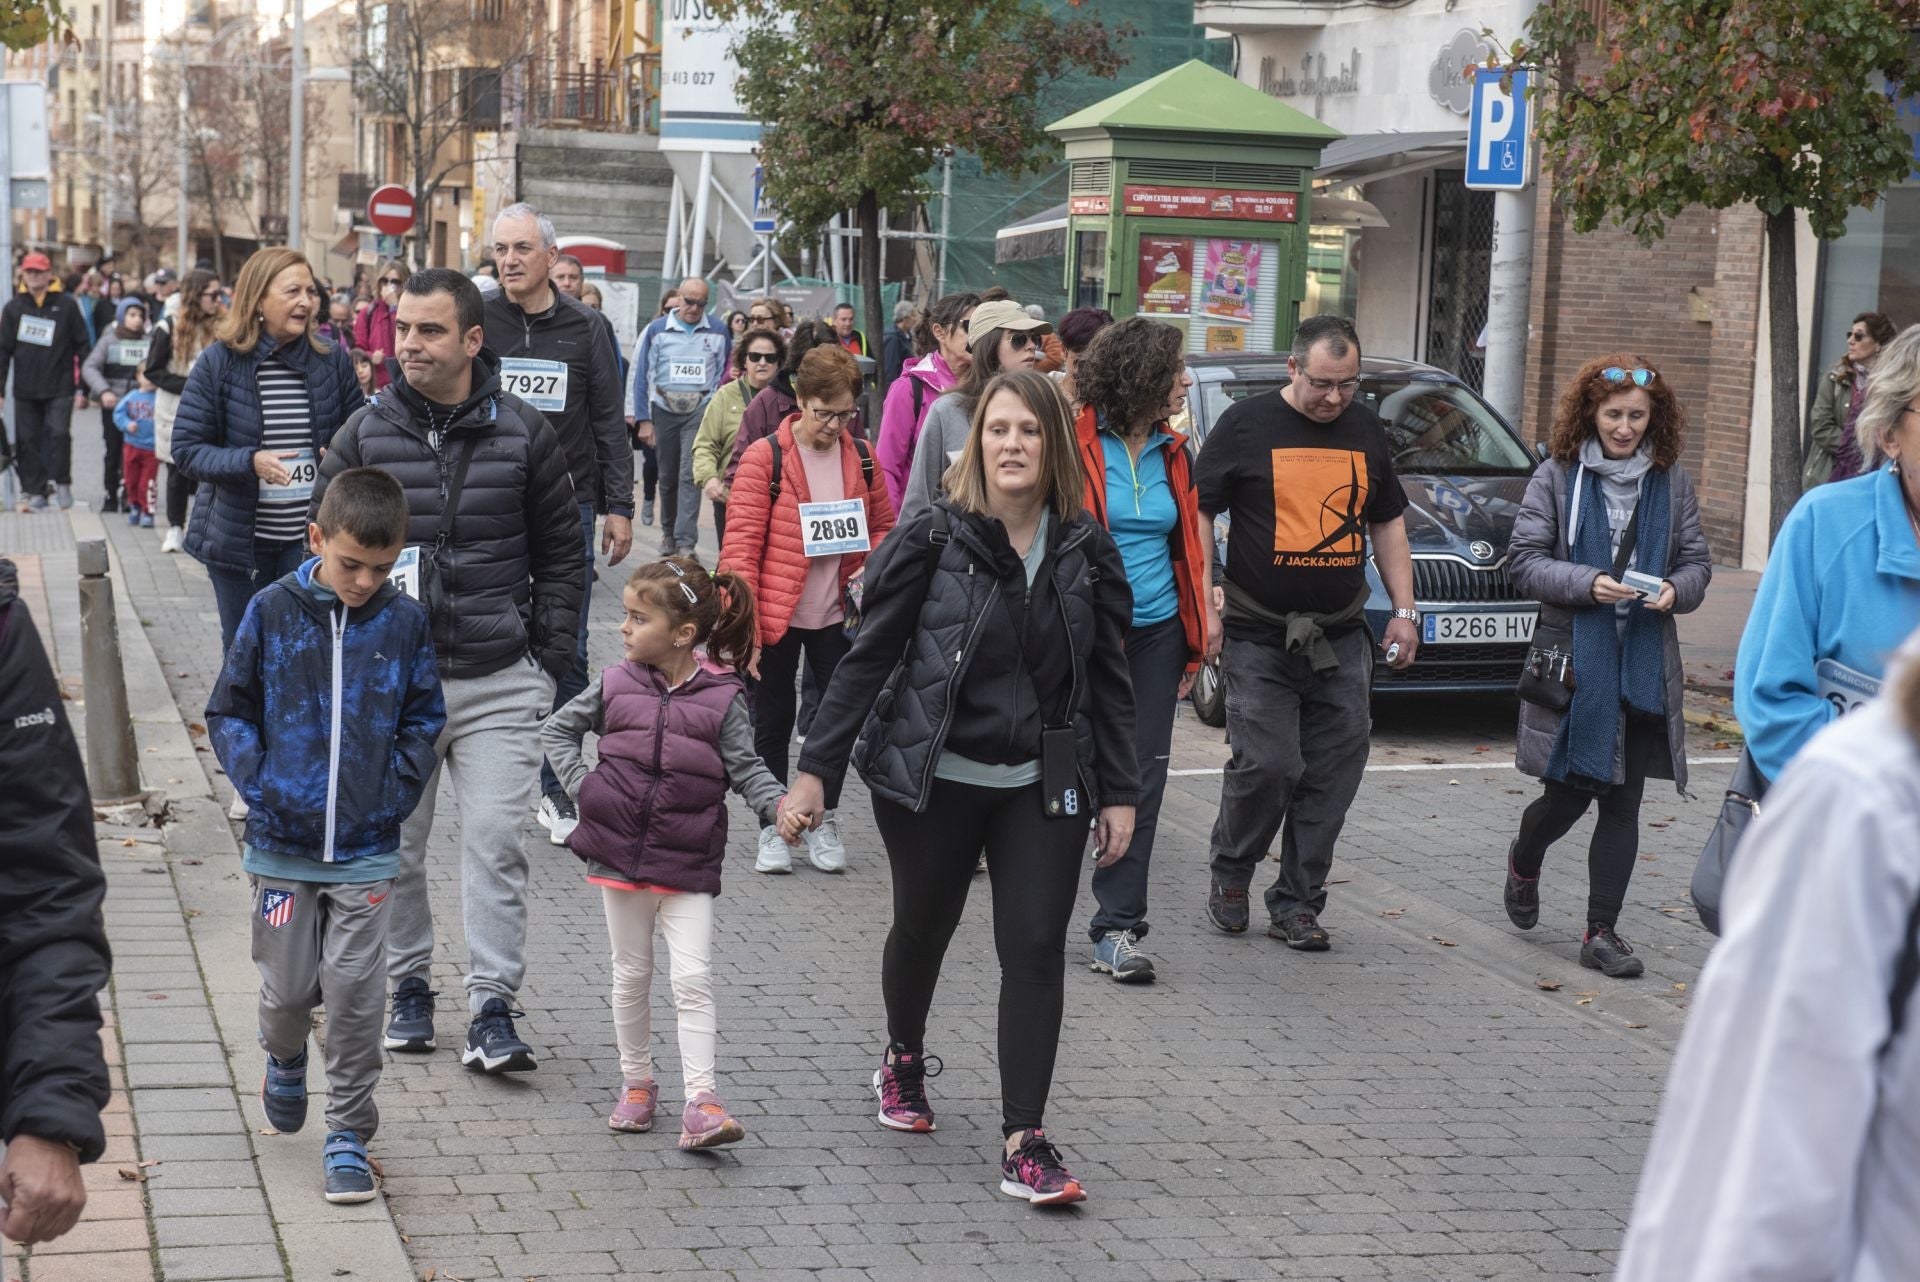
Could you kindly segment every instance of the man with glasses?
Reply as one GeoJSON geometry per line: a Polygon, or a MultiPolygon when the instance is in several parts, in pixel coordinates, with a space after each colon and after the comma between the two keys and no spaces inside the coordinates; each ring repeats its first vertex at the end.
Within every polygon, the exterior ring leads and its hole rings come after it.
{"type": "MultiPolygon", "coordinates": [[[[499,358],[501,387],[546,417],[566,454],[578,507],[586,570],[586,589],[580,604],[575,662],[558,680],[553,708],[557,709],[585,689],[587,682],[587,638],[595,560],[595,513],[605,515],[600,551],[616,566],[631,549],[634,481],[633,454],[625,426],[616,349],[609,343],[603,315],[553,286],[550,276],[559,251],[553,222],[529,204],[521,203],[505,207],[495,220],[492,250],[502,289],[484,303],[486,347],[499,358]]],[[[561,846],[577,821],[577,811],[549,765],[542,762],[539,819],[554,844],[561,846]]]]}
{"type": "Polygon", "coordinates": [[[1372,641],[1363,612],[1369,593],[1365,570],[1369,547],[1395,610],[1380,644],[1389,667],[1406,668],[1418,649],[1411,558],[1402,514],[1408,502],[1393,469],[1386,432],[1373,410],[1356,402],[1362,349],[1350,321],[1324,314],[1304,321],[1294,336],[1285,388],[1241,400],[1224,413],[1208,435],[1194,473],[1206,529],[1218,514],[1230,515],[1226,570],[1214,607],[1224,610],[1223,670],[1231,751],[1211,843],[1210,921],[1223,933],[1242,934],[1249,925],[1248,888],[1277,833],[1281,835],[1280,873],[1265,895],[1270,936],[1302,951],[1325,951],[1330,943],[1319,921],[1335,844],[1360,783],[1369,751],[1372,641]]]}
{"type": "Polygon", "coordinates": [[[693,276],[680,283],[677,306],[649,324],[639,337],[633,362],[633,403],[639,439],[656,450],[661,476],[660,505],[661,555],[694,556],[698,535],[699,491],[693,481],[691,447],[708,398],[721,385],[730,360],[731,337],[725,325],[706,313],[711,290],[705,280],[693,276]]]}

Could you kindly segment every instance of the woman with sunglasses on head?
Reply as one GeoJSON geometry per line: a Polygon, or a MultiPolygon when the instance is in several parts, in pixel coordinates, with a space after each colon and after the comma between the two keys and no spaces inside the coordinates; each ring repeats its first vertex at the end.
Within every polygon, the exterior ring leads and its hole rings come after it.
{"type": "MultiPolygon", "coordinates": [[[[854,357],[830,340],[808,350],[793,377],[799,411],[788,416],[773,434],[747,448],[728,496],[729,518],[719,566],[741,576],[757,601],[759,654],[751,670],[760,682],[755,695],[755,749],[782,782],[788,778],[789,745],[796,723],[796,682],[802,658],[821,690],[851,645],[846,630],[850,587],[895,521],[869,446],[851,433],[862,379],[854,357]]],[[[819,871],[840,873],[847,863],[832,812],[839,802],[837,786],[826,794],[824,821],[806,836],[809,859],[819,871]]],[[[789,849],[775,827],[762,826],[756,872],[790,873],[789,849]]]]}
{"type": "Polygon", "coordinates": [[[961,291],[938,298],[917,317],[913,335],[916,358],[903,367],[902,376],[889,384],[875,450],[888,484],[890,499],[898,506],[908,480],[915,449],[925,420],[942,393],[953,387],[972,362],[966,345],[970,318],[979,301],[976,294],[961,291]]]}
{"type": "Polygon", "coordinates": [[[1539,883],[1545,852],[1598,801],[1599,815],[1589,846],[1589,891],[1580,964],[1618,978],[1639,976],[1644,965],[1615,930],[1638,853],[1638,817],[1646,780],[1670,779],[1683,794],[1687,780],[1683,675],[1674,615],[1699,608],[1711,577],[1711,559],[1693,483],[1680,461],[1686,417],[1670,386],[1640,356],[1619,353],[1587,362],[1562,392],[1548,442],[1550,451],[1528,486],[1511,540],[1511,577],[1518,592],[1542,603],[1530,665],[1539,660],[1542,673],[1568,672],[1571,681],[1523,683],[1516,766],[1543,782],[1543,794],[1527,807],[1509,851],[1504,899],[1508,916],[1519,929],[1532,929],[1539,917],[1539,883]],[[1570,628],[1570,665],[1544,659],[1543,641],[1570,628]]]}
{"type": "Polygon", "coordinates": [[[1881,349],[1895,338],[1897,330],[1887,317],[1877,312],[1862,312],[1850,324],[1843,358],[1819,382],[1810,416],[1807,456],[1803,471],[1803,487],[1808,490],[1831,481],[1846,480],[1872,470],[1873,464],[1857,437],[1855,427],[1865,401],[1870,374],[1881,349]]]}
{"type": "Polygon", "coordinates": [[[773,330],[749,330],[733,350],[730,378],[711,396],[691,448],[694,483],[713,504],[716,542],[724,547],[728,488],[724,476],[743,417],[751,402],[767,387],[786,358],[786,342],[773,330]]]}
{"type": "Polygon", "coordinates": [[[921,426],[906,484],[901,491],[900,507],[902,520],[927,508],[942,492],[944,476],[967,442],[973,411],[986,384],[1003,371],[1034,368],[1045,354],[1039,340],[1053,330],[1046,322],[1032,318],[1019,303],[1003,298],[976,305],[966,323],[966,346],[970,363],[961,379],[935,402],[921,426]]]}
{"type": "Polygon", "coordinates": [[[350,348],[359,348],[368,352],[374,364],[376,388],[385,388],[391,379],[386,364],[395,353],[395,316],[400,293],[412,272],[402,260],[394,259],[381,264],[376,277],[376,293],[372,304],[354,318],[350,348]]]}

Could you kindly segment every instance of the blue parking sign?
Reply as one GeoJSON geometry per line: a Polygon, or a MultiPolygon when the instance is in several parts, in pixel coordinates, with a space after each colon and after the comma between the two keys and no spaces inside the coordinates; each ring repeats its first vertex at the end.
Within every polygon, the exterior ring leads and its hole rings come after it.
{"type": "Polygon", "coordinates": [[[1477,68],[1470,111],[1465,186],[1474,190],[1524,190],[1532,181],[1532,102],[1528,92],[1532,74],[1531,67],[1511,70],[1511,93],[1503,91],[1501,82],[1509,73],[1500,68],[1477,68]]]}

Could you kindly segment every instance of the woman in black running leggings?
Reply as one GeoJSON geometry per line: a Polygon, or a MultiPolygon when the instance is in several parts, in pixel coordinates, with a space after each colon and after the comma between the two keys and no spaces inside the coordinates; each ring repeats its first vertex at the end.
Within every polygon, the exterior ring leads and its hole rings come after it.
{"type": "Polygon", "coordinates": [[[946,475],[947,497],[894,531],[868,563],[862,628],[823,697],[786,806],[816,821],[824,810],[825,780],[838,781],[855,747],[892,868],[894,919],[882,963],[890,1042],[874,1080],[883,1126],[918,1133],[935,1129],[926,1093],[925,1029],[946,948],[961,916],[978,853],[985,849],[994,902],[995,941],[1001,967],[999,1054],[1003,1099],[1002,1191],[1038,1204],[1076,1202],[1086,1195],[1042,1129],[1062,1020],[1065,940],[1092,822],[1102,865],[1124,856],[1131,836],[1137,789],[1133,697],[1123,646],[1133,609],[1121,559],[1107,530],[1086,516],[1068,406],[1046,376],[1026,370],[996,375],[976,402],[967,444],[946,475]]]}

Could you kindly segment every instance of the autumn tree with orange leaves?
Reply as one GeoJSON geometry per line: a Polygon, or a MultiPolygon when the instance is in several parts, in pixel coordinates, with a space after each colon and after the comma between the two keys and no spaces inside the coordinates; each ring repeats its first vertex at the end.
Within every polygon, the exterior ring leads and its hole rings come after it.
{"type": "Polygon", "coordinates": [[[1693,204],[1715,209],[1753,203],[1765,214],[1772,399],[1771,519],[1775,532],[1800,493],[1802,454],[1795,239],[1796,213],[1804,212],[1815,234],[1825,240],[1841,236],[1850,209],[1871,205],[1913,168],[1912,143],[1896,119],[1895,98],[1920,88],[1913,29],[1920,24],[1920,0],[1614,0],[1598,30],[1582,0],[1545,0],[1512,57],[1545,69],[1539,118],[1541,155],[1578,231],[1615,221],[1649,243],[1663,235],[1668,221],[1693,204]]]}

